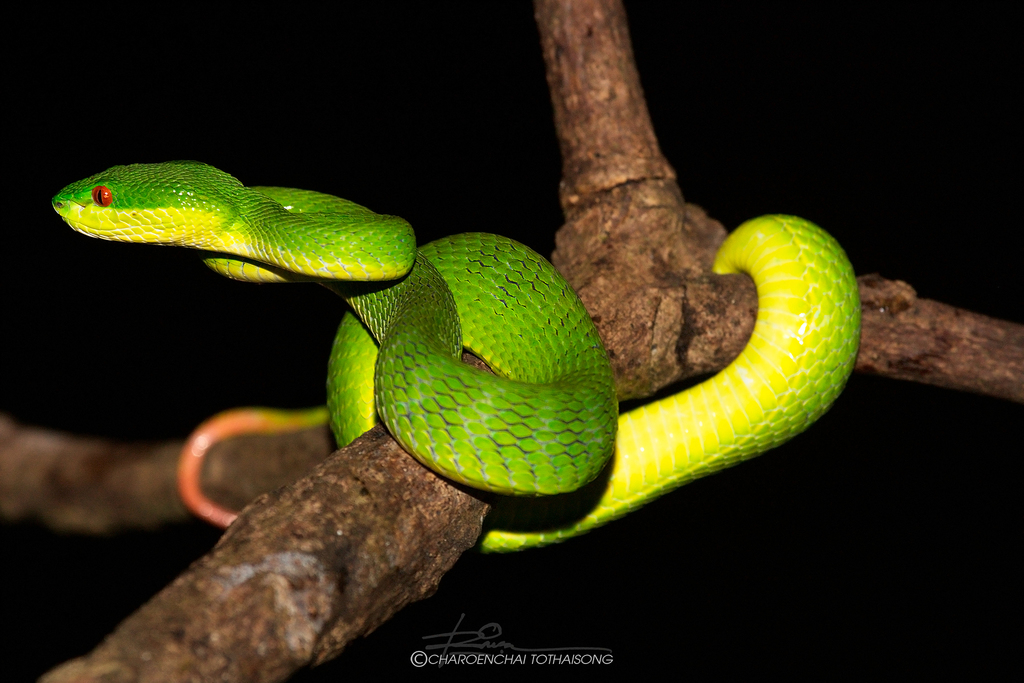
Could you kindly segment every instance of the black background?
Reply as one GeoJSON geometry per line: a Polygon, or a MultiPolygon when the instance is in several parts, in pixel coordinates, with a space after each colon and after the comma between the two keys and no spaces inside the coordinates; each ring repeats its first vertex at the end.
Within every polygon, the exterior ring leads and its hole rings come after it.
{"type": "MultiPolygon", "coordinates": [[[[193,158],[216,165],[248,183],[293,186],[331,192],[412,221],[421,242],[452,232],[481,230],[507,234],[549,254],[561,219],[557,196],[560,163],[532,9],[526,2],[452,5],[377,3],[323,15],[282,7],[245,16],[167,6],[157,14],[96,6],[61,14],[26,8],[6,19],[5,130],[0,408],[27,424],[120,438],[179,438],[210,413],[241,404],[300,406],[321,403],[327,351],[344,305],[317,286],[259,287],[222,280],[185,251],[95,241],[72,232],[51,210],[48,199],[65,184],[115,164],[193,158]]],[[[521,647],[600,646],[614,650],[614,674],[664,668],[697,679],[802,672],[829,678],[846,671],[997,670],[1020,646],[1010,635],[1020,628],[1020,405],[918,385],[855,375],[834,409],[807,433],[769,455],[689,486],[600,531],[557,547],[510,556],[465,556],[444,579],[437,595],[408,609],[326,667],[304,674],[300,680],[333,681],[352,674],[430,674],[407,663],[423,635],[449,630],[465,612],[464,628],[499,622],[505,639],[521,647]]],[[[655,127],[685,195],[729,227],[768,211],[800,214],[826,227],[844,245],[857,271],[907,280],[925,297],[1021,323],[1021,163],[1019,14],[1004,8],[755,9],[733,5],[712,10],[628,1],[635,52],[655,127]]],[[[218,533],[197,523],[114,538],[60,537],[28,524],[1,527],[5,680],[31,679],[56,663],[89,650],[122,619],[212,545],[218,533]]]]}

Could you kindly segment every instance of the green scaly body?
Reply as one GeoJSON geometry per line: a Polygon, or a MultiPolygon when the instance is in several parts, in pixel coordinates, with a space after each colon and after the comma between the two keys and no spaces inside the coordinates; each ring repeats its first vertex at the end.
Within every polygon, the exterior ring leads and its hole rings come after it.
{"type": "Polygon", "coordinates": [[[360,318],[347,314],[339,329],[329,365],[328,403],[332,427],[340,446],[351,441],[381,418],[403,447],[425,464],[456,481],[501,494],[480,547],[488,551],[507,551],[554,542],[599,526],[692,479],[756,455],[798,434],[831,406],[851,372],[859,338],[859,302],[852,268],[838,244],[817,226],[794,217],[768,216],[746,223],[725,241],[716,262],[716,272],[748,272],[759,292],[759,316],[748,347],[728,368],[701,385],[619,417],[611,369],[597,331],[575,293],[546,260],[521,244],[495,235],[472,233],[441,239],[417,250],[408,223],[329,195],[285,188],[247,188],[227,174],[195,161],[117,167],[65,187],[53,200],[55,209],[75,230],[106,239],[181,245],[206,250],[206,264],[226,277],[255,282],[316,281],[344,296],[360,318]],[[497,376],[477,371],[458,360],[463,346],[485,360],[497,376]],[[93,200],[93,188],[108,187],[112,199],[106,207],[93,200]]]}

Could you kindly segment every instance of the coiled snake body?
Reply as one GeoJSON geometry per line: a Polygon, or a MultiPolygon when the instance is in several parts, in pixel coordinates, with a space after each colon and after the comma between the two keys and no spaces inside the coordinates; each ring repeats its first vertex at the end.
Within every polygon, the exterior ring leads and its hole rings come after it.
{"type": "Polygon", "coordinates": [[[747,222],[726,239],[716,258],[715,272],[748,272],[758,289],[759,312],[748,347],[724,370],[700,385],[617,417],[614,379],[599,335],[574,291],[545,259],[523,245],[492,234],[472,233],[441,239],[418,249],[407,222],[329,195],[282,188],[248,188],[228,174],[196,161],[117,166],[68,186],[52,199],[55,210],[76,230],[103,239],[180,245],[205,250],[205,264],[227,277],[254,282],[315,281],[344,296],[358,316],[345,315],[328,366],[328,415],[339,446],[344,446],[381,419],[405,449],[430,468],[454,480],[501,495],[480,546],[484,551],[506,551],[555,542],[599,526],[686,482],[766,451],[804,430],[833,404],[852,370],[859,339],[860,307],[852,267],[836,241],[814,224],[791,216],[767,216],[747,222]],[[460,362],[463,346],[483,359],[497,375],[480,372],[460,362]]]}

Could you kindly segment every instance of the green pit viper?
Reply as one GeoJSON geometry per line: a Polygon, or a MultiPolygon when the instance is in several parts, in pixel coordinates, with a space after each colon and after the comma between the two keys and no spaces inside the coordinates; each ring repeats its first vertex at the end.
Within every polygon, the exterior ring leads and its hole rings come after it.
{"type": "Polygon", "coordinates": [[[381,419],[400,444],[422,463],[454,481],[501,495],[479,545],[483,551],[508,551],[560,541],[600,526],[687,482],[766,451],[803,431],[833,404],[851,373],[859,344],[860,304],[852,266],[836,241],[818,226],[794,216],[770,215],[744,222],[721,246],[713,268],[716,273],[747,272],[758,291],[758,316],[748,345],[726,369],[699,385],[619,416],[612,370],[598,332],[573,289],[543,257],[515,241],[483,232],[456,235],[416,248],[413,230],[402,218],[377,214],[348,200],[310,191],[271,187],[246,187],[230,175],[200,162],[120,165],[67,186],[53,198],[53,207],[73,229],[101,239],[177,245],[203,250],[205,264],[224,276],[251,282],[318,282],[344,297],[354,311],[343,317],[329,362],[328,410],[314,411],[309,419],[329,419],[339,447],[346,445],[381,419]],[[485,361],[495,374],[478,371],[459,360],[464,347],[485,361]]]}

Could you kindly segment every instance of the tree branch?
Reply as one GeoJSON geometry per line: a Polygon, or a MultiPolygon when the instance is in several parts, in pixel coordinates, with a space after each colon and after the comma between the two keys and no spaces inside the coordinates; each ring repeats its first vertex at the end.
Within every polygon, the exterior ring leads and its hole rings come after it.
{"type": "Polygon", "coordinates": [[[875,273],[858,277],[862,309],[862,328],[861,345],[856,364],[857,371],[977,393],[1024,403],[1024,325],[996,319],[928,299],[919,299],[911,286],[901,281],[886,280],[875,273]]]}
{"type": "MultiPolygon", "coordinates": [[[[560,195],[567,223],[559,230],[552,260],[578,292],[598,326],[609,350],[621,399],[642,398],[681,380],[720,370],[743,349],[756,317],[756,294],[750,279],[739,275],[720,276],[708,272],[727,231],[697,206],[684,203],[672,169],[660,153],[642,93],[620,2],[547,2],[535,3],[564,166],[560,195]]],[[[1024,327],[918,298],[911,286],[874,276],[860,278],[864,325],[856,370],[1024,402],[1024,327]]]]}
{"type": "MultiPolygon", "coordinates": [[[[420,467],[377,429],[283,489],[261,496],[247,509],[214,550],[118,627],[98,649],[49,673],[46,681],[83,680],[282,680],[298,667],[335,657],[354,636],[370,632],[409,601],[428,596],[460,553],[474,542],[487,506],[420,467]]],[[[681,379],[720,369],[740,350],[752,327],[757,305],[752,286],[745,277],[709,275],[711,260],[726,231],[698,207],[685,204],[673,171],[658,149],[632,57],[624,11],[616,0],[537,0],[535,6],[564,163],[560,196],[566,217],[553,259],[589,307],[610,351],[621,398],[643,397],[681,379]]],[[[916,298],[909,286],[869,275],[860,281],[866,311],[859,370],[1022,400],[1024,340],[1021,327],[916,298]]],[[[152,461],[152,469],[166,474],[164,446],[123,453],[124,467],[112,465],[105,471],[139,471],[129,460],[152,461]]],[[[104,510],[94,528],[105,531],[125,523],[104,510]]],[[[106,455],[88,456],[86,448],[74,468],[86,471],[106,455]]],[[[125,478],[164,491],[165,485],[127,473],[125,478]]],[[[5,514],[27,515],[25,502],[3,507],[5,514]]],[[[241,473],[232,471],[225,481],[245,482],[241,473]]],[[[181,515],[164,502],[166,520],[181,515]]],[[[154,523],[148,513],[139,516],[141,526],[154,523]]],[[[76,529],[89,529],[91,522],[78,520],[76,529]]],[[[73,478],[87,489],[89,476],[73,478]]]]}
{"type": "Polygon", "coordinates": [[[209,553],[125,621],[92,653],[54,669],[42,681],[132,680],[163,681],[195,680],[280,681],[300,667],[332,659],[355,637],[369,633],[406,604],[433,594],[441,577],[477,538],[487,506],[413,461],[380,426],[338,452],[299,481],[254,500],[209,553]]]}
{"type": "Polygon", "coordinates": [[[36,520],[57,531],[102,534],[126,528],[150,529],[170,521],[185,520],[187,513],[176,494],[174,472],[183,441],[155,443],[119,443],[104,439],[84,437],[20,425],[7,415],[0,414],[0,513],[6,521],[36,520]]]}

